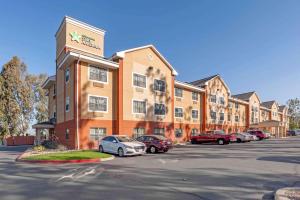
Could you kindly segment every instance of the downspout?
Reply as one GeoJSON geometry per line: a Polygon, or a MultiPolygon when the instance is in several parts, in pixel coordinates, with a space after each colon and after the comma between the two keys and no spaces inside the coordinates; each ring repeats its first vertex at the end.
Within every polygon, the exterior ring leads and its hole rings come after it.
{"type": "Polygon", "coordinates": [[[78,151],[80,148],[80,141],[78,132],[79,126],[79,116],[78,112],[79,114],[78,103],[79,103],[78,100],[78,93],[79,89],[77,88],[79,88],[78,83],[78,73],[80,58],[81,54],[79,54],[78,59],[76,65],[76,131],[77,147],[78,151]]]}

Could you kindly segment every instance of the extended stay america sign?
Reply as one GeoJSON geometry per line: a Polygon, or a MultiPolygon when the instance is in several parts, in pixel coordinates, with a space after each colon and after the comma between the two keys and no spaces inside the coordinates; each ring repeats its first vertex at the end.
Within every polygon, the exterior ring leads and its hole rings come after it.
{"type": "Polygon", "coordinates": [[[100,46],[95,43],[95,39],[87,36],[85,35],[81,35],[79,34],[75,31],[70,33],[71,39],[71,41],[77,41],[75,42],[80,43],[82,44],[96,49],[100,49],[100,46]]]}

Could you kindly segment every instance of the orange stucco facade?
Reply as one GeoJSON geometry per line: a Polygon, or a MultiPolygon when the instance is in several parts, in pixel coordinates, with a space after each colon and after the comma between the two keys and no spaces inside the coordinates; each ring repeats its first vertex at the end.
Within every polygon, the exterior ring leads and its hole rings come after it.
{"type": "MultiPolygon", "coordinates": [[[[252,124],[262,119],[267,120],[260,110],[260,101],[257,96],[250,97],[249,101],[232,98],[230,91],[224,80],[219,75],[207,80],[204,85],[176,81],[177,73],[170,63],[162,56],[154,46],[150,45],[118,52],[109,58],[104,58],[104,39],[105,31],[65,16],[56,34],[56,75],[52,77],[51,82],[43,87],[48,90],[49,101],[49,119],[55,118],[54,133],[61,143],[71,148],[89,149],[98,147],[98,142],[104,135],[123,134],[133,137],[142,134],[161,134],[175,141],[182,142],[189,141],[191,134],[212,129],[223,129],[228,133],[245,131],[252,124]],[[259,111],[252,117],[252,109],[255,105],[259,111]]],[[[276,119],[288,122],[287,112],[278,114],[276,119]]],[[[278,109],[275,105],[273,110],[278,109]]],[[[275,117],[270,116],[270,120],[275,117]]]]}

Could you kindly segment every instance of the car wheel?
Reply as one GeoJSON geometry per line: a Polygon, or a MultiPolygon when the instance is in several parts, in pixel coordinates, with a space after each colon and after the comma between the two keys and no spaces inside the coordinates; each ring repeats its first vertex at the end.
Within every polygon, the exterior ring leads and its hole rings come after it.
{"type": "Polygon", "coordinates": [[[164,149],[163,152],[166,152],[164,153],[168,152],[168,149],[164,149]]]}
{"type": "Polygon", "coordinates": [[[191,139],[191,144],[197,144],[197,141],[193,139],[192,141],[191,139]]]}
{"type": "Polygon", "coordinates": [[[99,147],[99,152],[104,153],[104,150],[101,144],[99,147]]]}
{"type": "Polygon", "coordinates": [[[151,146],[149,150],[151,154],[152,153],[156,153],[157,151],[156,147],[152,146],[151,146]]]}
{"type": "Polygon", "coordinates": [[[224,145],[225,143],[226,142],[222,139],[220,139],[216,142],[220,145],[224,145]]]}
{"type": "Polygon", "coordinates": [[[237,143],[241,143],[243,141],[239,138],[237,138],[237,143]]]}
{"type": "Polygon", "coordinates": [[[118,155],[119,157],[123,157],[124,155],[124,150],[121,148],[119,148],[118,151],[118,155]]]}

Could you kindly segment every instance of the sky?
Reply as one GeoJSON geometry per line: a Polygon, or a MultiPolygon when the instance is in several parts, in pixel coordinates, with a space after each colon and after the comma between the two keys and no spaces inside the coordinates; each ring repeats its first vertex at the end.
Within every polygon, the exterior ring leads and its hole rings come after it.
{"type": "Polygon", "coordinates": [[[106,30],[104,55],[108,57],[117,51],[152,44],[160,51],[179,73],[177,80],[184,81],[192,81],[216,74],[220,74],[230,88],[232,94],[253,91],[257,92],[262,101],[275,100],[284,105],[289,98],[300,97],[300,1],[296,0],[193,0],[186,1],[166,0],[162,1],[158,0],[147,1],[135,0],[125,1],[121,0],[97,1],[87,0],[83,1],[75,0],[30,0],[26,1],[0,0],[1,5],[0,20],[0,68],[15,55],[20,57],[27,64],[29,72],[36,74],[40,73],[55,74],[55,34],[64,16],[67,15],[102,29],[106,30]]]}

